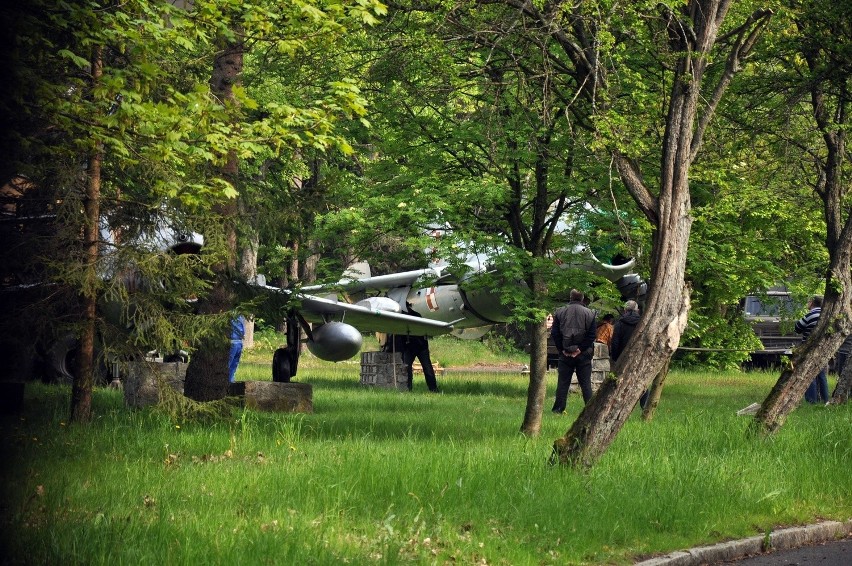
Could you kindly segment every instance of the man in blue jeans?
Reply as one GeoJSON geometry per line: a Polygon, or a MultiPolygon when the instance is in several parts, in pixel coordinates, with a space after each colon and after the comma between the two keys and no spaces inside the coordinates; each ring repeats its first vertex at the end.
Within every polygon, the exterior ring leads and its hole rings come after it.
{"type": "MultiPolygon", "coordinates": [[[[809,312],[796,322],[794,328],[795,332],[803,335],[803,342],[807,339],[816,327],[821,314],[822,296],[813,296],[809,301],[807,307],[809,312]]],[[[822,368],[817,376],[809,386],[805,394],[805,400],[810,403],[814,403],[821,402],[825,403],[829,400],[827,376],[827,368],[822,368]]]]}
{"type": "Polygon", "coordinates": [[[231,320],[230,348],[229,359],[229,380],[232,384],[235,380],[235,374],[240,360],[243,347],[243,341],[245,332],[244,327],[245,319],[243,315],[238,315],[240,316],[231,320]]]}

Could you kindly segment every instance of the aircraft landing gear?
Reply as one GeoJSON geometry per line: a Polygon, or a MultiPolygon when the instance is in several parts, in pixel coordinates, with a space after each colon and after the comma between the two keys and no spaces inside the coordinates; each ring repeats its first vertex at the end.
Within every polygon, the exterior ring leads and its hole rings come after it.
{"type": "Polygon", "coordinates": [[[273,382],[290,382],[292,374],[291,371],[291,355],[288,347],[282,347],[284,348],[279,348],[274,352],[272,364],[272,378],[273,382]]]}
{"type": "MultiPolygon", "coordinates": [[[[301,331],[301,322],[297,314],[290,314],[286,320],[286,334],[287,346],[278,349],[274,352],[272,366],[273,382],[290,382],[292,377],[296,375],[300,353],[301,331]]],[[[307,322],[303,325],[307,328],[307,322]]]]}

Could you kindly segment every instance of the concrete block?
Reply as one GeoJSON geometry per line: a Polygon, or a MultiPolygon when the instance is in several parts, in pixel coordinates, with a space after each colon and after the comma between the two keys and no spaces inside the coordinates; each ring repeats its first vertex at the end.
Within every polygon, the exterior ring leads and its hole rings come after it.
{"type": "Polygon", "coordinates": [[[255,410],[273,412],[306,413],[313,413],[312,394],[312,386],[307,383],[259,381],[244,381],[245,391],[245,407],[255,410]]]}
{"type": "Polygon", "coordinates": [[[125,403],[127,407],[138,408],[159,403],[159,392],[158,377],[178,392],[183,394],[186,371],[188,364],[180,362],[173,362],[169,363],[141,361],[127,363],[127,375],[123,387],[125,403]]]}
{"type": "Polygon", "coordinates": [[[363,352],[361,359],[361,370],[360,383],[363,385],[402,390],[408,391],[406,366],[402,361],[402,355],[398,352],[363,352]]]}

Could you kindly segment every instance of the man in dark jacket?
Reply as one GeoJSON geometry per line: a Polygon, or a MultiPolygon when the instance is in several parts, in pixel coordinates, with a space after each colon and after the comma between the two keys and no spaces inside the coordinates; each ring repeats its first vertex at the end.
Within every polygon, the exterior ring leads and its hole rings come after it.
{"type": "Polygon", "coordinates": [[[639,309],[637,302],[633,300],[628,300],[624,306],[624,312],[615,325],[609,349],[610,355],[613,362],[617,360],[633,333],[640,319],[639,309]]]}
{"type": "MultiPolygon", "coordinates": [[[[633,300],[629,300],[625,303],[623,314],[615,324],[609,350],[612,362],[616,362],[623,351],[634,331],[640,319],[640,315],[637,302],[633,300]]],[[[640,400],[640,406],[644,409],[648,399],[649,392],[646,389],[640,400]]]]}
{"type": "Polygon", "coordinates": [[[591,384],[592,364],[596,334],[596,318],[594,312],[583,304],[584,293],[572,288],[569,303],[554,312],[551,333],[554,344],[559,352],[557,388],[552,412],[560,414],[565,411],[572,377],[575,372],[586,404],[591,398],[593,393],[591,384]]]}
{"type": "MultiPolygon", "coordinates": [[[[803,335],[803,341],[805,341],[815,329],[820,319],[823,296],[813,296],[807,304],[808,311],[803,317],[796,322],[794,328],[795,332],[803,335]]],[[[816,403],[818,402],[827,403],[829,399],[828,393],[827,368],[823,368],[808,387],[805,394],[805,400],[810,403],[816,403]]]]}

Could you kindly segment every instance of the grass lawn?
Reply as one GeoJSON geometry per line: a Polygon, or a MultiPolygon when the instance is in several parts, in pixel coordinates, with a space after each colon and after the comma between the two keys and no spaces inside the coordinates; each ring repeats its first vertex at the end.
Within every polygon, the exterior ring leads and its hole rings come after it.
{"type": "MultiPolygon", "coordinates": [[[[449,373],[439,380],[443,394],[428,394],[422,376],[416,376],[414,393],[366,389],[358,384],[359,365],[323,363],[306,357],[296,379],[313,384],[314,415],[295,415],[236,410],[232,418],[212,424],[177,423],[153,409],[127,410],[118,391],[95,390],[95,421],[85,426],[67,424],[70,389],[29,383],[22,413],[2,416],[3,479],[0,550],[4,563],[135,564],[627,564],[637,559],[697,545],[758,534],[782,526],[852,518],[852,407],[799,407],[777,435],[767,440],[746,437],[747,417],[736,417],[736,410],[763,399],[777,376],[765,373],[672,372],[653,422],[642,422],[637,409],[597,467],[586,473],[546,465],[553,440],[563,434],[580,410],[580,397],[572,393],[567,416],[545,413],[542,436],[531,440],[518,434],[526,401],[526,377],[519,373],[449,373]]],[[[237,379],[268,379],[268,357],[247,353],[237,379]]],[[[440,341],[433,341],[433,358],[451,368],[460,354],[442,353],[440,341]]],[[[550,374],[546,409],[552,401],[557,376],[550,374]]]]}

